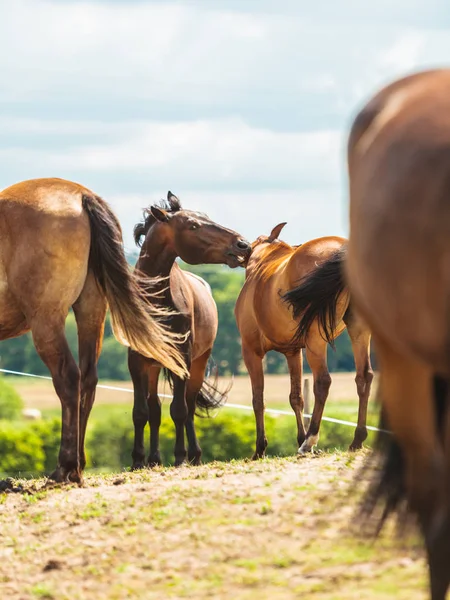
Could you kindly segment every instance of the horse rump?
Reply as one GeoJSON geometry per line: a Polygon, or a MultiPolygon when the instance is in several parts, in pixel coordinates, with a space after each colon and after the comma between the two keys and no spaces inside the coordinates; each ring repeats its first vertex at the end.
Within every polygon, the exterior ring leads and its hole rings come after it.
{"type": "Polygon", "coordinates": [[[303,278],[296,287],[282,295],[283,301],[293,308],[293,318],[299,321],[292,340],[295,345],[303,345],[313,322],[318,320],[321,336],[334,348],[334,333],[336,329],[336,311],[338,301],[343,292],[347,289],[343,271],[343,265],[346,258],[347,250],[346,246],[342,246],[339,250],[333,253],[332,256],[303,278]]]}

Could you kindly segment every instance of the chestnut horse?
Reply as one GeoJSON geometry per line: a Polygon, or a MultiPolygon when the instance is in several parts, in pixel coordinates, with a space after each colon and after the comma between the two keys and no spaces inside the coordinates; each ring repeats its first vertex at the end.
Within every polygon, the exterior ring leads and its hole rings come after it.
{"type": "Polygon", "coordinates": [[[55,480],[81,482],[81,472],[85,465],[84,441],[87,422],[94,400],[97,381],[97,362],[101,349],[107,302],[110,308],[114,333],[117,339],[183,375],[184,371],[182,358],[174,343],[178,340],[153,318],[165,313],[155,308],[149,313],[137,278],[130,270],[124,255],[121,229],[117,219],[105,201],[81,185],[60,179],[36,179],[19,183],[0,192],[0,339],[5,340],[31,331],[36,350],[49,369],[62,407],[62,426],[61,443],[57,467],[51,477],[55,480]],[[65,336],[65,319],[72,306],[77,320],[79,344],[79,368],[72,355],[65,336]]]}
{"type": "MultiPolygon", "coordinates": [[[[257,433],[255,459],[263,457],[267,446],[264,422],[264,385],[263,358],[268,351],[275,350],[285,355],[290,373],[291,387],[289,399],[297,420],[297,440],[300,454],[309,452],[318,441],[321,419],[331,383],[331,379],[327,366],[327,341],[324,337],[320,322],[316,319],[311,322],[307,330],[300,335],[295,335],[301,315],[293,311],[286,301],[295,300],[296,286],[300,280],[310,273],[313,277],[318,264],[331,256],[347,242],[343,237],[325,237],[312,240],[300,246],[291,246],[277,238],[286,223],[282,223],[275,227],[269,236],[261,236],[252,245],[252,252],[246,268],[246,280],[236,303],[235,314],[242,341],[243,358],[251,378],[253,402],[257,433]],[[306,435],[303,420],[302,369],[302,348],[306,348],[306,357],[313,373],[315,402],[312,417],[306,435]],[[287,298],[282,297],[288,292],[287,298]]],[[[347,327],[351,340],[356,366],[356,381],[359,400],[358,422],[351,448],[359,449],[367,436],[366,421],[368,399],[373,375],[369,357],[370,333],[362,322],[349,310],[347,294],[342,294],[336,305],[334,319],[335,324],[330,341],[337,337],[347,327]]],[[[320,283],[311,290],[310,302],[316,303],[320,297],[320,283]]]]}
{"type": "Polygon", "coordinates": [[[417,516],[424,536],[428,554],[432,600],[444,600],[450,583],[450,363],[449,359],[450,339],[449,303],[450,299],[450,70],[436,70],[415,74],[397,81],[382,90],[358,114],[352,126],[348,144],[348,156],[350,183],[350,237],[348,245],[320,267],[324,279],[333,281],[328,294],[328,305],[331,312],[336,298],[348,285],[351,295],[351,301],[372,330],[380,372],[379,390],[382,409],[381,427],[392,430],[393,436],[380,435],[375,459],[381,462],[366,498],[364,513],[369,514],[379,509],[380,528],[390,513],[407,511],[417,516]]]}
{"type": "Polygon", "coordinates": [[[356,117],[349,137],[348,154],[350,185],[350,233],[346,273],[353,301],[372,330],[380,369],[380,396],[384,421],[394,434],[383,448],[384,466],[369,495],[369,508],[374,508],[377,500],[385,500],[383,517],[408,502],[408,509],[418,516],[428,552],[432,600],[444,600],[450,584],[450,352],[450,70],[435,70],[408,76],[386,87],[371,100],[356,117]]]}
{"type": "MultiPolygon", "coordinates": [[[[134,227],[136,244],[145,236],[136,268],[140,273],[161,278],[159,288],[160,294],[152,300],[153,304],[174,310],[178,313],[169,317],[168,324],[172,331],[187,337],[180,347],[191,377],[187,380],[176,373],[169,374],[174,396],[169,410],[176,428],[175,464],[180,466],[186,459],[184,428],[188,439],[188,460],[194,464],[200,464],[201,452],[194,426],[195,407],[206,410],[219,406],[224,398],[212,385],[205,382],[205,371],[217,333],[218,321],[217,309],[208,284],[200,278],[180,268],[175,261],[178,256],[189,264],[218,263],[226,264],[233,268],[244,264],[250,252],[250,244],[237,233],[214,223],[204,214],[183,209],[177,197],[168,191],[167,201],[151,207],[144,212],[145,220],[134,227]]],[[[129,351],[129,368],[134,387],[134,399],[133,418],[135,430],[132,468],[142,468],[145,462],[144,429],[148,421],[150,426],[150,451],[148,459],[148,466],[161,464],[159,445],[159,431],[161,420],[161,404],[158,394],[158,380],[160,369],[156,367],[141,353],[129,351]]]]}

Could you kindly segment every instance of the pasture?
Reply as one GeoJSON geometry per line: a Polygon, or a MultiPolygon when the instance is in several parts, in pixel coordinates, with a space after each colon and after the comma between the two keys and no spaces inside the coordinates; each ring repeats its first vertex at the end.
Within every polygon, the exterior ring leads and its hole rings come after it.
{"type": "MultiPolygon", "coordinates": [[[[56,599],[190,598],[287,599],[300,597],[328,600],[354,599],[379,600],[390,599],[425,599],[426,570],[420,545],[414,537],[403,543],[394,540],[389,530],[375,543],[366,535],[355,538],[350,528],[362,489],[350,487],[366,452],[354,454],[337,451],[299,460],[295,457],[249,461],[214,462],[200,467],[165,468],[103,475],[87,474],[84,487],[46,487],[43,479],[22,482],[26,493],[0,495],[0,578],[3,596],[13,600],[56,599]]],[[[59,413],[59,403],[50,381],[8,377],[24,398],[27,407],[38,408],[47,416],[59,413]]],[[[358,407],[352,374],[335,374],[325,414],[354,421],[358,407]]],[[[132,395],[100,388],[91,419],[94,423],[113,411],[131,415],[132,395]]],[[[267,376],[267,407],[289,411],[288,376],[267,376]]],[[[236,377],[228,402],[251,405],[249,378],[236,377]]],[[[122,382],[100,382],[107,385],[130,388],[130,384],[122,382]]],[[[377,423],[373,410],[369,422],[377,423]]],[[[350,442],[353,430],[347,427],[350,442]]]]}
{"type": "Polygon", "coordinates": [[[413,538],[401,543],[393,540],[388,529],[375,544],[368,538],[354,538],[350,528],[361,487],[349,496],[349,487],[364,454],[336,453],[301,459],[266,459],[256,462],[213,463],[199,467],[164,468],[105,476],[87,476],[84,488],[44,488],[39,480],[24,483],[31,493],[1,495],[0,514],[0,579],[3,597],[12,600],[56,599],[87,600],[138,598],[290,599],[345,600],[420,600],[425,599],[426,569],[417,540],[413,538]]]}
{"type": "MultiPolygon", "coordinates": [[[[37,408],[46,413],[60,408],[60,402],[53,388],[52,382],[48,380],[6,375],[6,380],[15,387],[22,397],[27,408],[37,408]]],[[[352,421],[356,418],[357,410],[357,400],[356,387],[354,381],[355,373],[332,373],[332,383],[325,410],[325,415],[334,416],[333,410],[345,412],[352,421]],[[350,418],[354,413],[354,419],[350,418]]],[[[283,410],[290,410],[289,399],[289,375],[265,375],[265,395],[266,407],[283,410]]],[[[228,400],[231,403],[251,406],[251,388],[249,376],[237,376],[233,378],[229,377],[221,377],[218,384],[220,389],[226,389],[231,382],[232,384],[228,400]]],[[[132,408],[132,395],[119,391],[97,388],[96,398],[91,417],[105,410],[104,407],[110,405],[124,405],[124,410],[132,408]]],[[[99,385],[123,388],[133,391],[131,382],[117,381],[100,381],[99,385]]],[[[160,394],[170,394],[169,386],[161,382],[160,394]]],[[[310,401],[312,406],[313,401],[311,373],[303,376],[310,380],[310,401]]],[[[376,391],[376,378],[371,398],[372,407],[376,391]]],[[[164,397],[163,401],[166,405],[170,400],[164,397]]]]}

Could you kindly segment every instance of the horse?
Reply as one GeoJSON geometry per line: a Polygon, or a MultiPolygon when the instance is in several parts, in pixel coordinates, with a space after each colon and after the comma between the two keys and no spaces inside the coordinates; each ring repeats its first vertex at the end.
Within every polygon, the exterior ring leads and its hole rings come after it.
{"type": "Polygon", "coordinates": [[[37,352],[50,371],[54,387],[62,406],[61,444],[56,469],[49,477],[57,482],[70,481],[80,483],[85,465],[84,440],[88,418],[94,401],[97,382],[97,362],[101,349],[106,311],[109,303],[114,334],[118,340],[183,375],[186,369],[176,344],[180,340],[155,319],[165,315],[165,311],[154,307],[150,312],[137,277],[131,273],[124,254],[121,227],[116,217],[106,202],[82,185],[61,179],[47,178],[20,182],[0,192],[0,339],[5,340],[31,331],[37,352]],[[74,311],[78,329],[79,349],[79,367],[75,362],[65,337],[65,321],[70,308],[74,311]]]}
{"type": "MultiPolygon", "coordinates": [[[[291,246],[278,239],[281,232],[286,223],[279,223],[268,236],[260,236],[253,242],[251,255],[246,268],[246,278],[235,307],[235,315],[242,342],[242,355],[251,379],[253,408],[255,416],[257,433],[254,460],[264,456],[267,445],[264,422],[264,383],[263,358],[268,351],[273,350],[283,353],[286,358],[290,376],[290,404],[296,416],[298,451],[300,455],[310,452],[318,442],[321,419],[331,383],[331,379],[327,366],[327,341],[324,337],[321,324],[314,318],[303,332],[298,330],[301,311],[294,309],[297,293],[297,283],[308,275],[313,278],[314,286],[310,286],[307,307],[309,303],[320,304],[321,282],[314,282],[314,274],[318,263],[327,259],[347,242],[344,238],[333,236],[317,238],[298,246],[291,246]],[[302,389],[302,348],[305,348],[306,357],[313,373],[315,404],[307,434],[304,427],[303,416],[304,403],[302,389]]],[[[367,436],[366,421],[368,401],[373,374],[370,361],[370,333],[364,323],[354,315],[349,307],[348,296],[344,293],[337,299],[332,332],[329,341],[333,341],[347,327],[350,336],[356,367],[356,382],[359,399],[358,422],[350,449],[360,449],[367,436]]]]}
{"type": "MultiPolygon", "coordinates": [[[[227,395],[219,392],[215,386],[205,381],[205,373],[217,332],[218,322],[217,308],[212,296],[210,287],[202,278],[180,268],[176,261],[177,256],[189,264],[225,264],[232,268],[244,265],[251,250],[250,244],[241,235],[214,222],[205,214],[184,209],[176,196],[169,191],[166,201],[150,206],[144,213],[144,221],[137,224],[134,230],[136,245],[144,238],[136,269],[140,273],[160,279],[159,293],[151,302],[177,312],[167,319],[167,326],[174,332],[186,336],[185,342],[180,346],[184,361],[189,371],[189,379],[166,371],[173,390],[170,413],[176,429],[175,453],[175,465],[180,466],[186,459],[184,428],[188,439],[188,460],[197,466],[201,461],[201,449],[197,439],[194,424],[194,415],[197,407],[205,411],[220,406],[227,395]]],[[[158,377],[161,369],[155,366],[141,353],[130,349],[128,365],[134,388],[133,422],[135,431],[132,469],[145,467],[144,429],[148,421],[150,426],[150,451],[147,464],[151,467],[161,464],[159,445],[159,431],[161,420],[161,403],[158,394],[158,377]]]]}
{"type": "Polygon", "coordinates": [[[376,468],[362,505],[364,518],[376,514],[379,531],[390,514],[397,515],[404,524],[410,515],[418,522],[426,547],[432,600],[444,600],[450,585],[450,415],[449,407],[450,371],[449,353],[450,345],[449,309],[450,295],[450,69],[439,69],[415,73],[394,82],[379,91],[359,112],[353,122],[348,141],[348,158],[350,201],[350,233],[348,245],[333,261],[342,278],[341,286],[348,287],[352,304],[371,329],[379,368],[379,394],[381,405],[381,428],[390,430],[393,435],[379,434],[374,460],[376,468]]]}

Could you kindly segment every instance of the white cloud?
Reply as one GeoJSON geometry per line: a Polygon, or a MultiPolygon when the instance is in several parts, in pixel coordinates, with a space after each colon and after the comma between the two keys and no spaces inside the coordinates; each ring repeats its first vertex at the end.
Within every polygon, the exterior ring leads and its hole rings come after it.
{"type": "Polygon", "coordinates": [[[424,32],[410,31],[399,37],[392,46],[382,53],[379,63],[381,68],[385,67],[390,70],[408,71],[414,68],[419,62],[421,54],[425,46],[426,40],[426,35],[424,32]]]}
{"type": "Polygon", "coordinates": [[[3,1],[0,25],[0,107],[0,182],[5,186],[22,178],[55,175],[80,181],[108,199],[113,192],[115,205],[129,230],[136,218],[127,207],[134,206],[139,214],[138,198],[160,196],[170,187],[195,206],[253,237],[272,226],[280,210],[289,223],[286,235],[295,230],[291,242],[346,229],[344,182],[346,176],[343,147],[351,118],[359,104],[389,80],[417,67],[450,62],[450,36],[447,3],[442,0],[400,0],[396,3],[384,0],[370,6],[360,0],[302,2],[294,0],[213,0],[194,2],[88,2],[37,0],[3,1]]]}
{"type": "MultiPolygon", "coordinates": [[[[286,187],[299,186],[303,181],[315,178],[330,185],[339,183],[340,157],[342,145],[341,134],[337,131],[326,131],[299,133],[293,132],[276,132],[265,129],[252,128],[241,120],[229,119],[167,123],[157,122],[145,122],[117,123],[106,128],[104,123],[79,123],[80,131],[108,132],[109,137],[116,137],[109,143],[82,145],[72,143],[66,151],[60,149],[56,152],[50,149],[44,152],[19,147],[0,150],[2,160],[38,165],[57,172],[75,167],[80,172],[85,171],[122,173],[131,177],[135,171],[147,170],[150,178],[169,181],[175,177],[184,186],[191,188],[199,184],[211,186],[238,186],[250,181],[257,187],[264,185],[286,187]]],[[[26,120],[10,123],[10,129],[27,127],[45,137],[48,132],[74,133],[72,124],[68,122],[51,122],[44,124],[26,120]]]]}

